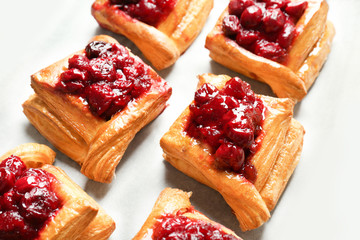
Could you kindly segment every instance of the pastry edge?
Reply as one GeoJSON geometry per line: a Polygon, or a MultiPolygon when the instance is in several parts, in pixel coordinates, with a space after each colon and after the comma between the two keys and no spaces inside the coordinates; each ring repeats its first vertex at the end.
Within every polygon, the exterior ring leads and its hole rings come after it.
{"type": "Polygon", "coordinates": [[[138,132],[144,127],[156,118],[163,112],[167,105],[166,101],[168,100],[171,94],[171,88],[167,88],[162,91],[153,91],[139,101],[128,107],[129,108],[112,119],[100,129],[89,146],[89,150],[81,168],[81,172],[91,179],[109,184],[114,176],[116,167],[120,161],[128,146],[138,132]],[[103,145],[109,143],[115,143],[110,147],[104,149],[103,145]],[[106,169],[103,171],[99,171],[99,168],[106,169]],[[116,134],[111,134],[112,130],[116,132],[116,134]]]}
{"type": "MultiPolygon", "coordinates": [[[[83,51],[79,51],[47,67],[32,75],[32,86],[37,94],[31,96],[23,105],[23,109],[25,114],[38,131],[60,150],[82,166],[81,172],[88,177],[99,182],[110,183],[114,176],[115,170],[127,147],[138,131],[147,124],[156,118],[167,106],[167,101],[170,97],[172,92],[171,88],[151,67],[147,65],[138,57],[129,51],[131,56],[142,63],[148,68],[154,81],[149,91],[139,98],[131,103],[120,112],[114,115],[109,121],[105,121],[93,115],[89,110],[85,109],[81,101],[76,97],[54,92],[52,88],[54,87],[57,74],[63,70],[66,66],[67,59],[74,55],[83,51]],[[113,146],[103,147],[110,143],[120,143],[123,145],[114,147],[113,146]],[[119,135],[119,131],[123,131],[120,135],[125,136],[124,139],[115,139],[119,135]],[[101,163],[97,162],[98,158],[97,154],[101,154],[101,163]],[[60,105],[61,111],[55,106],[60,105]],[[111,161],[107,161],[106,157],[111,158],[111,161]],[[63,116],[68,114],[68,118],[63,116]],[[87,129],[91,130],[87,134],[87,129]],[[68,109],[70,113],[66,112],[68,109]]],[[[113,43],[118,43],[114,38],[104,35],[97,35],[92,40],[105,41],[113,43]]]]}
{"type": "Polygon", "coordinates": [[[18,146],[10,150],[4,154],[0,157],[0,162],[9,157],[13,155],[20,157],[25,164],[27,168],[39,168],[44,165],[47,164],[53,164],[55,160],[55,156],[56,154],[52,149],[45,145],[36,143],[26,143],[18,146]]]}
{"type": "MultiPolygon", "coordinates": [[[[166,213],[174,214],[179,211],[189,209],[193,208],[192,207],[190,200],[192,193],[183,191],[179,189],[173,188],[165,188],[160,194],[155,203],[150,214],[141,228],[134,238],[131,240],[148,240],[152,239],[153,227],[157,220],[157,218],[166,213]]],[[[226,233],[234,236],[240,239],[233,231],[218,223],[210,219],[200,212],[196,210],[192,211],[194,212],[182,214],[188,218],[201,220],[209,223],[217,227],[218,227],[226,233]]]]}
{"type": "Polygon", "coordinates": [[[45,165],[41,168],[53,174],[60,183],[57,189],[60,193],[60,196],[66,200],[65,205],[61,208],[59,213],[55,217],[47,226],[47,234],[59,233],[59,225],[60,225],[67,229],[71,228],[60,234],[60,238],[54,238],[59,240],[75,239],[104,240],[109,238],[109,237],[115,229],[115,223],[109,215],[104,211],[100,205],[85,192],[74,182],[70,178],[62,169],[51,165],[45,165]]]}
{"type": "Polygon", "coordinates": [[[292,119],[289,129],[288,129],[285,141],[274,166],[264,186],[261,190],[260,193],[268,208],[270,212],[274,209],[278,201],[286,187],[288,182],[300,160],[303,144],[303,140],[305,131],[302,125],[296,120],[292,119]]]}
{"type": "Polygon", "coordinates": [[[181,16],[181,21],[176,22],[176,27],[174,30],[167,33],[160,30],[154,27],[132,18],[120,10],[107,9],[103,7],[105,0],[96,0],[92,6],[92,14],[100,26],[118,34],[123,35],[134,43],[141,51],[144,55],[153,65],[156,69],[161,70],[174,64],[183,52],[189,47],[199,34],[213,6],[213,0],[192,0],[187,4],[186,13],[181,16]]]}
{"type": "Polygon", "coordinates": [[[216,62],[232,70],[245,75],[251,78],[267,83],[278,97],[287,97],[299,101],[303,99],[318,75],[322,67],[325,62],[330,51],[331,45],[335,32],[333,25],[330,21],[326,21],[325,29],[308,55],[297,71],[293,71],[291,68],[265,58],[256,55],[237,45],[235,41],[227,38],[222,34],[220,22],[227,13],[227,9],[225,9],[212,31],[207,35],[205,46],[210,52],[210,57],[216,62]]]}
{"type": "MultiPolygon", "coordinates": [[[[214,176],[220,172],[213,169],[210,174],[207,158],[210,157],[209,153],[201,147],[201,143],[187,136],[183,133],[183,129],[186,123],[186,117],[189,113],[187,108],[178,118],[167,133],[161,138],[160,143],[164,153],[163,154],[164,159],[180,171],[202,183],[218,191],[233,210],[240,224],[242,231],[252,230],[260,226],[270,218],[270,212],[276,204],[283,191],[299,160],[302,147],[302,141],[304,132],[302,125],[292,118],[287,126],[284,139],[284,145],[290,148],[280,147],[278,154],[272,166],[266,170],[270,171],[265,180],[264,185],[257,188],[241,176],[226,177],[233,180],[237,178],[238,184],[247,189],[247,195],[243,201],[239,201],[230,195],[240,192],[233,190],[227,191],[225,186],[219,184],[219,179],[211,180],[206,175],[214,176]],[[290,162],[292,165],[287,171],[285,175],[279,174],[276,175],[277,169],[286,167],[284,161],[290,162]],[[301,130],[299,136],[296,136],[296,141],[291,141],[289,134],[293,129],[297,130],[301,130]],[[297,149],[294,158],[292,154],[287,154],[288,148],[297,149]],[[246,206],[239,206],[239,202],[245,202],[248,201],[254,201],[246,206]],[[192,159],[200,159],[204,162],[201,164],[193,163],[192,159]],[[188,144],[192,146],[190,150],[185,147],[188,144]],[[249,194],[254,199],[250,199],[249,194]]],[[[213,74],[203,74],[198,77],[202,81],[208,77],[213,77],[213,74]]],[[[221,80],[227,79],[226,75],[221,75],[217,77],[221,80]]],[[[278,100],[274,98],[274,101],[278,100]]]]}
{"type": "Polygon", "coordinates": [[[111,235],[115,228],[115,223],[109,215],[89,196],[75,183],[67,176],[65,172],[59,168],[51,165],[54,161],[56,153],[52,149],[45,145],[36,143],[24,143],[8,151],[0,157],[0,161],[12,155],[19,156],[28,168],[39,168],[54,175],[57,180],[55,183],[55,190],[64,201],[64,205],[55,216],[52,220],[48,222],[40,233],[39,239],[65,240],[72,239],[106,240],[111,235]]]}
{"type": "Polygon", "coordinates": [[[56,113],[51,110],[52,108],[46,105],[46,103],[36,94],[32,94],[23,104],[23,111],[26,116],[30,122],[40,133],[43,136],[50,142],[59,150],[81,165],[86,155],[87,147],[85,140],[74,131],[72,127],[67,124],[56,113]]]}

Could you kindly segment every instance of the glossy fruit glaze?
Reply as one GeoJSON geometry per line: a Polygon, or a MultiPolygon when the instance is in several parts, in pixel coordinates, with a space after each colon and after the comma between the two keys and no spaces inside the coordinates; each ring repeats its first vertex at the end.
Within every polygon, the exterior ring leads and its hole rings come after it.
{"type": "Polygon", "coordinates": [[[194,239],[199,240],[238,240],[240,239],[230,234],[226,233],[218,226],[205,222],[206,221],[191,219],[178,213],[176,214],[166,214],[160,217],[157,221],[153,230],[152,240],[190,240],[194,239]]]}
{"type": "Polygon", "coordinates": [[[155,26],[155,27],[162,21],[166,18],[175,6],[177,0],[110,0],[110,5],[114,6],[123,11],[132,17],[150,25],[155,26]]]}
{"type": "Polygon", "coordinates": [[[258,55],[274,61],[282,63],[286,61],[286,57],[293,41],[298,34],[296,23],[305,11],[308,5],[308,1],[299,1],[295,2],[288,0],[230,0],[228,7],[229,15],[224,17],[222,25],[222,30],[227,37],[236,41],[238,45],[258,55]]]}
{"type": "Polygon", "coordinates": [[[151,85],[151,81],[150,68],[146,66],[143,62],[133,57],[126,48],[118,44],[113,44],[100,41],[93,41],[86,46],[84,54],[79,54],[75,55],[68,60],[69,66],[60,76],[57,84],[56,89],[63,92],[78,95],[85,99],[94,115],[99,116],[107,121],[116,113],[120,111],[127,106],[130,101],[132,101],[150,89],[151,85]]]}
{"type": "Polygon", "coordinates": [[[238,77],[234,77],[227,82],[223,89],[219,90],[214,86],[208,83],[201,86],[195,93],[194,101],[190,106],[190,116],[189,123],[186,129],[188,135],[208,144],[214,157],[214,163],[217,168],[226,170],[230,170],[241,174],[253,183],[256,179],[256,170],[251,163],[251,157],[257,150],[261,143],[262,123],[264,118],[265,110],[262,100],[255,96],[249,85],[238,77]]]}
{"type": "Polygon", "coordinates": [[[56,181],[55,177],[49,173],[41,169],[27,168],[18,156],[11,156],[0,162],[0,239],[13,240],[27,240],[36,239],[40,231],[44,226],[57,212],[62,206],[62,200],[55,194],[53,187],[53,182],[56,181]]]}

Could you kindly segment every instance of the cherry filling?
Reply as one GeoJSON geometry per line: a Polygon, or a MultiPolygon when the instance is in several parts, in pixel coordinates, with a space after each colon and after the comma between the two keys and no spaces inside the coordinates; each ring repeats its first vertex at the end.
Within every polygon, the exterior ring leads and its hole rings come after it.
{"type": "Polygon", "coordinates": [[[253,183],[256,179],[256,170],[251,163],[251,157],[258,149],[261,139],[262,125],[265,108],[261,99],[255,96],[249,85],[236,76],[227,82],[223,89],[219,90],[214,86],[208,83],[205,84],[196,91],[194,99],[194,103],[190,105],[190,118],[189,123],[186,129],[187,134],[208,144],[212,153],[215,157],[214,164],[217,168],[225,170],[230,170],[241,174],[253,183]]]}
{"type": "Polygon", "coordinates": [[[229,38],[236,41],[238,45],[258,55],[281,63],[285,61],[288,52],[294,39],[298,34],[297,30],[295,25],[306,9],[308,5],[307,1],[292,2],[289,0],[230,0],[228,7],[229,15],[223,18],[222,29],[225,35],[229,38]]]}
{"type": "Polygon", "coordinates": [[[238,238],[230,234],[225,233],[222,229],[209,223],[207,223],[201,220],[197,220],[191,219],[185,216],[177,214],[176,215],[170,214],[165,214],[158,219],[155,225],[153,233],[152,239],[157,240],[169,240],[186,239],[209,240],[215,240],[213,239],[222,240],[238,240],[238,238]]]}
{"type": "Polygon", "coordinates": [[[118,44],[112,44],[99,41],[95,41],[90,43],[86,46],[84,55],[79,54],[75,55],[68,60],[69,68],[60,75],[59,80],[56,86],[56,89],[63,92],[81,96],[89,105],[91,111],[96,115],[108,120],[116,113],[120,111],[127,106],[129,102],[137,98],[149,89],[151,85],[151,78],[149,68],[143,63],[131,56],[128,50],[124,47],[118,44]]]}
{"type": "Polygon", "coordinates": [[[61,208],[63,204],[60,198],[55,193],[52,185],[56,180],[54,176],[44,170],[31,168],[27,169],[25,165],[18,156],[11,156],[0,163],[0,239],[14,240],[23,239],[36,239],[40,231],[45,225],[57,212],[61,208]]]}
{"type": "Polygon", "coordinates": [[[143,22],[156,27],[159,23],[165,19],[172,10],[176,4],[176,0],[110,0],[110,5],[112,5],[123,11],[132,17],[137,19],[143,22]]]}

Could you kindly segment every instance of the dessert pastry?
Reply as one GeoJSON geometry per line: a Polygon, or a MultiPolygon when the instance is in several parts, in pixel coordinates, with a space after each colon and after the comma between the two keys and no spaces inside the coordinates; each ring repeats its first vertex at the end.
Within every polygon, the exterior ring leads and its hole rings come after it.
{"type": "Polygon", "coordinates": [[[115,227],[115,223],[95,201],[91,198],[78,186],[60,169],[54,166],[50,165],[54,160],[55,154],[52,150],[44,145],[30,143],[21,145],[5,154],[0,159],[0,239],[25,239],[29,240],[34,239],[84,239],[97,240],[108,239],[115,227]]]}
{"type": "Polygon", "coordinates": [[[163,69],[172,65],[186,49],[190,46],[201,30],[213,6],[213,0],[169,0],[165,1],[145,0],[96,0],[92,6],[92,14],[101,26],[114,32],[125,36],[133,42],[142,52],[147,59],[159,70],[163,69]]]}
{"type": "Polygon", "coordinates": [[[209,219],[201,213],[195,210],[191,204],[189,199],[192,194],[177,189],[167,188],[162,191],[153,208],[151,213],[144,224],[141,229],[133,239],[134,240],[142,240],[179,239],[202,239],[206,240],[215,239],[242,240],[234,232],[219,224],[209,219]]]}
{"type": "Polygon", "coordinates": [[[199,76],[199,83],[193,103],[187,108],[183,112],[162,138],[160,142],[164,152],[163,157],[176,168],[189,176],[218,191],[230,206],[237,218],[243,231],[254,229],[262,225],[270,216],[270,211],[274,208],[299,160],[302,149],[304,130],[300,123],[292,118],[294,103],[291,99],[283,98],[275,98],[259,95],[254,95],[249,85],[238,78],[234,78],[224,75],[203,74],[199,76]]]}
{"type": "Polygon", "coordinates": [[[330,51],[331,43],[335,33],[334,27],[327,19],[328,5],[325,0],[310,0],[306,1],[284,0],[231,0],[228,6],[221,15],[212,31],[208,34],[205,45],[210,51],[210,57],[215,61],[235,71],[257,80],[267,83],[278,97],[286,97],[299,101],[305,96],[318,75],[330,51]]]}
{"type": "Polygon", "coordinates": [[[171,94],[171,89],[163,79],[152,69],[124,47],[120,45],[113,39],[107,36],[97,36],[87,45],[85,49],[47,67],[32,75],[31,80],[31,85],[35,92],[23,105],[25,115],[38,130],[43,135],[57,148],[81,165],[81,172],[93,180],[107,183],[111,182],[117,165],[122,157],[128,145],[139,130],[159,115],[166,108],[166,102],[171,94]]]}

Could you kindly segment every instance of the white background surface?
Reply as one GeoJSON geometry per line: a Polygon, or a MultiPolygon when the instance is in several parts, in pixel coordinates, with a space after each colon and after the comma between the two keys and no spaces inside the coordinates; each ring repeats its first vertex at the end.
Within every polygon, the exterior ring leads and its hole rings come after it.
{"type": "MultiPolygon", "coordinates": [[[[211,61],[204,46],[206,35],[214,25],[220,13],[229,1],[215,0],[215,5],[203,30],[194,43],[172,68],[158,72],[173,88],[173,94],[169,102],[169,106],[159,117],[140,132],[130,145],[116,171],[116,179],[110,184],[102,184],[89,180],[79,172],[80,168],[77,164],[58,151],[55,165],[60,166],[89,194],[99,202],[116,221],[117,227],[111,239],[131,239],[143,224],[160,192],[166,187],[174,187],[193,192],[191,200],[196,209],[202,212],[212,219],[232,229],[245,240],[266,239],[358,239],[359,211],[359,173],[360,165],[359,148],[360,140],[359,116],[360,65],[358,61],[360,36],[359,32],[360,0],[328,0],[330,6],[329,19],[333,21],[337,31],[330,56],[319,77],[304,100],[296,105],[294,117],[305,126],[306,133],[302,158],[282,197],[268,222],[258,229],[244,233],[240,231],[237,220],[221,196],[213,190],[189,178],[164,161],[159,143],[161,137],[192,99],[197,81],[196,75],[209,72],[234,76],[239,75],[211,61]]],[[[83,48],[91,37],[98,34],[109,34],[144,58],[134,45],[123,37],[100,28],[90,13],[91,0],[63,0],[1,1],[0,27],[0,154],[22,143],[35,142],[52,145],[36,131],[23,114],[21,105],[32,92],[30,85],[30,75],[73,52],[83,48]]],[[[256,93],[271,94],[271,90],[265,85],[245,78],[252,86],[256,93]]]]}

